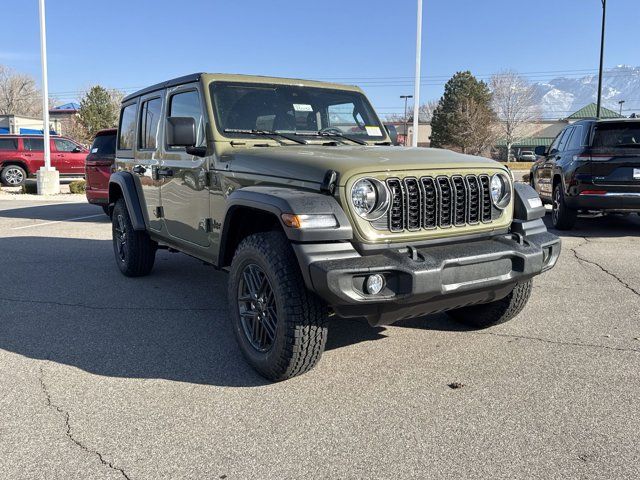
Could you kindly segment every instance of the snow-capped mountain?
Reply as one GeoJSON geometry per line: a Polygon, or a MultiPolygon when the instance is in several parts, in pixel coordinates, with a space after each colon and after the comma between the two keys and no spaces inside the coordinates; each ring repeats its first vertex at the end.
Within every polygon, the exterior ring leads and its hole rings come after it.
{"type": "MultiPolygon", "coordinates": [[[[591,103],[597,100],[598,75],[588,75],[580,78],[557,77],[549,81],[535,83],[536,99],[540,104],[544,118],[560,118],[565,117],[591,103]]],[[[604,71],[602,97],[604,106],[618,112],[620,107],[618,102],[624,99],[623,113],[626,117],[633,112],[640,114],[640,67],[622,65],[604,71]]]]}

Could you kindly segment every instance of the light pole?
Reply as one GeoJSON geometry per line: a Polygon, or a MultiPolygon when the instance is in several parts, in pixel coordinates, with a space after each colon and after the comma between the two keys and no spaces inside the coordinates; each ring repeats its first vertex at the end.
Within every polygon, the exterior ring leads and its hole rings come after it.
{"type": "Polygon", "coordinates": [[[59,182],[59,173],[56,169],[51,167],[49,120],[48,91],[47,56],[46,43],[45,0],[39,0],[40,37],[41,53],[42,83],[43,111],[43,132],[44,166],[39,169],[37,173],[37,190],[38,194],[58,194],[60,189],[59,182]]]}
{"type": "Polygon", "coordinates": [[[625,102],[625,100],[621,100],[617,103],[620,105],[620,115],[622,116],[623,105],[625,102]]]}
{"type": "Polygon", "coordinates": [[[598,81],[597,104],[597,110],[596,115],[599,119],[601,115],[601,106],[602,88],[603,66],[605,31],[606,7],[606,0],[601,0],[602,6],[602,18],[601,41],[600,53],[599,76],[598,81]]]}
{"type": "Polygon", "coordinates": [[[421,54],[422,32],[422,0],[417,0],[417,24],[416,47],[415,76],[414,95],[414,109],[413,128],[412,147],[418,147],[419,122],[419,117],[418,113],[419,109],[419,105],[421,64],[421,54]]]}
{"type": "MultiPolygon", "coordinates": [[[[411,95],[401,95],[400,98],[405,100],[404,101],[404,141],[403,145],[407,147],[408,133],[408,128],[407,107],[407,100],[414,97],[411,95]]],[[[415,109],[414,111],[414,117],[415,115],[415,109]]]]}

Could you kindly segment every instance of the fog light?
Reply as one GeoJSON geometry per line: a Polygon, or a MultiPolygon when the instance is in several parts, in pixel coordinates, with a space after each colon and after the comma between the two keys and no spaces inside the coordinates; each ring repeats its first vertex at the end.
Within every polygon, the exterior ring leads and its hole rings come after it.
{"type": "Polygon", "coordinates": [[[366,287],[367,293],[374,295],[378,294],[384,289],[385,283],[384,276],[379,274],[374,274],[367,277],[366,282],[366,287]]]}

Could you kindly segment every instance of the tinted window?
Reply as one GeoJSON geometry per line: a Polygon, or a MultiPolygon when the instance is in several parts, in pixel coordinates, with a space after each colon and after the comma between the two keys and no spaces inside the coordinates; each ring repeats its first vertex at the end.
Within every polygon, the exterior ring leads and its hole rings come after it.
{"type": "Polygon", "coordinates": [[[134,142],[135,136],[136,104],[132,104],[127,106],[122,110],[119,128],[119,139],[118,148],[125,150],[132,150],[134,142]]]}
{"type": "Polygon", "coordinates": [[[602,123],[596,124],[593,140],[593,148],[640,148],[640,122],[612,122],[610,123],[602,123]]]}
{"type": "Polygon", "coordinates": [[[559,144],[563,137],[567,131],[568,130],[564,130],[560,132],[551,145],[548,152],[552,152],[554,150],[558,151],[559,144]]]}
{"type": "Polygon", "coordinates": [[[557,148],[561,152],[565,150],[567,144],[573,130],[573,126],[572,128],[567,129],[561,139],[557,148]]]}
{"type": "Polygon", "coordinates": [[[578,125],[573,128],[573,132],[570,138],[566,148],[568,150],[572,150],[581,149],[582,143],[584,136],[584,128],[582,125],[578,125]]]}
{"type": "Polygon", "coordinates": [[[90,151],[92,154],[111,155],[115,154],[115,141],[116,137],[115,133],[113,134],[108,134],[97,136],[94,140],[90,151]]]}
{"type": "Polygon", "coordinates": [[[44,149],[44,142],[42,138],[27,138],[23,139],[24,149],[30,151],[43,151],[44,149]]]}
{"type": "Polygon", "coordinates": [[[68,140],[62,139],[54,139],[57,151],[64,152],[72,152],[77,146],[76,144],[68,140]]]}
{"type": "Polygon", "coordinates": [[[157,137],[161,114],[162,102],[161,98],[156,98],[143,102],[141,111],[139,141],[139,148],[144,149],[157,149],[157,137]]]}
{"type": "Polygon", "coordinates": [[[4,138],[0,138],[0,150],[17,150],[17,146],[18,144],[17,139],[8,138],[2,139],[4,138]]]}
{"type": "Polygon", "coordinates": [[[191,117],[195,119],[197,135],[197,146],[204,146],[204,124],[202,111],[199,94],[197,91],[187,91],[189,92],[180,93],[173,95],[170,99],[170,103],[168,116],[177,117],[191,117]]]}

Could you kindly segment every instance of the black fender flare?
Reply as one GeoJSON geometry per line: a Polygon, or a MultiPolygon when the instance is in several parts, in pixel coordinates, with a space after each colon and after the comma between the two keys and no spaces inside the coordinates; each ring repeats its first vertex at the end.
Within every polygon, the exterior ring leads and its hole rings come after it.
{"type": "Polygon", "coordinates": [[[109,208],[112,209],[115,202],[120,196],[124,199],[134,230],[141,231],[146,230],[146,224],[135,180],[132,174],[128,172],[116,172],[111,175],[109,182],[109,208]],[[118,191],[122,193],[117,194],[118,191]]]}
{"type": "Polygon", "coordinates": [[[273,214],[278,220],[288,238],[295,242],[313,242],[344,241],[353,239],[353,231],[347,216],[334,197],[324,194],[290,188],[263,186],[252,186],[235,190],[227,197],[227,201],[221,235],[223,245],[229,230],[229,226],[235,210],[241,207],[245,207],[273,214]],[[281,216],[286,213],[293,214],[333,214],[338,223],[338,227],[307,230],[292,228],[285,225],[281,216]]]}

